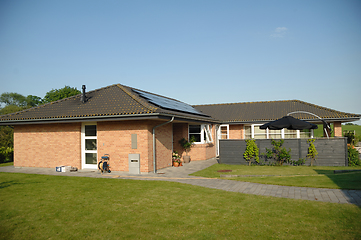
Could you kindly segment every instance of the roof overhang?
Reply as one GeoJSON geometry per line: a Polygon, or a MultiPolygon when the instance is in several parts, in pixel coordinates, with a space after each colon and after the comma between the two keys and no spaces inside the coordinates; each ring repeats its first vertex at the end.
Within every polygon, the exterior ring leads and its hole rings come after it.
{"type": "MultiPolygon", "coordinates": [[[[269,120],[262,120],[244,121],[221,121],[222,124],[228,124],[232,125],[241,124],[263,124],[272,121],[276,120],[277,119],[273,119],[269,120]]],[[[323,120],[330,123],[335,122],[341,122],[341,123],[357,121],[361,119],[359,118],[324,118],[323,120]]],[[[318,124],[322,124],[322,121],[319,119],[300,119],[309,122],[318,124]]]]}
{"type": "Polygon", "coordinates": [[[219,123],[217,120],[192,117],[187,117],[168,114],[156,113],[151,113],[149,114],[144,114],[122,115],[115,115],[97,116],[75,117],[54,118],[38,119],[9,120],[0,121],[0,125],[17,125],[40,124],[44,124],[63,123],[86,122],[118,121],[143,120],[168,120],[174,116],[174,122],[185,122],[208,123],[219,123]]]}

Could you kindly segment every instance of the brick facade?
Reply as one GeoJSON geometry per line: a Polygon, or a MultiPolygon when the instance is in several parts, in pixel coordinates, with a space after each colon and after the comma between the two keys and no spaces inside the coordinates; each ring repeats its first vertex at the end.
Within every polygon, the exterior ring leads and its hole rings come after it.
{"type": "MultiPolygon", "coordinates": [[[[213,125],[212,129],[212,133],[213,143],[201,144],[194,144],[191,148],[188,154],[191,158],[191,162],[192,161],[204,160],[212,158],[216,156],[216,147],[215,143],[216,129],[214,125],[213,125]]],[[[186,155],[185,151],[183,149],[179,143],[179,141],[183,138],[189,139],[188,138],[188,124],[186,123],[177,123],[173,124],[173,138],[174,136],[173,143],[174,151],[177,151],[182,157],[186,155]]]]}
{"type": "Polygon", "coordinates": [[[80,162],[81,156],[81,123],[66,123],[62,124],[20,125],[14,126],[14,167],[37,167],[54,168],[60,164],[64,165],[68,165],[80,168],[81,166],[80,162]]]}
{"type": "Polygon", "coordinates": [[[334,136],[337,137],[342,137],[342,127],[341,122],[334,122],[334,136]]]}
{"type": "MultiPolygon", "coordinates": [[[[14,129],[14,166],[19,167],[38,167],[55,168],[56,166],[67,165],[82,169],[81,154],[81,123],[65,123],[63,124],[20,125],[16,125],[14,129]]],[[[153,171],[153,140],[152,133],[153,127],[164,122],[161,121],[112,121],[110,122],[97,122],[97,145],[98,159],[105,154],[110,154],[110,163],[112,171],[129,171],[128,160],[128,154],[133,153],[140,154],[140,172],[149,172],[153,171]],[[132,150],[131,141],[131,134],[137,134],[137,148],[132,150]]],[[[157,169],[168,167],[172,165],[172,124],[168,124],[155,129],[156,145],[156,153],[157,169]]]]}
{"type": "Polygon", "coordinates": [[[243,124],[239,124],[235,125],[229,125],[229,139],[244,139],[244,129],[243,124]]]}

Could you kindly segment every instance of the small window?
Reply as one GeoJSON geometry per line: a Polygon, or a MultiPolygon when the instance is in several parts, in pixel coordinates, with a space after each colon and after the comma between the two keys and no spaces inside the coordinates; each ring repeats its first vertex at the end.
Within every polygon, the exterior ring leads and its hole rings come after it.
{"type": "Polygon", "coordinates": [[[94,125],[85,125],[85,136],[96,136],[96,127],[98,126],[94,125]]]}
{"type": "Polygon", "coordinates": [[[220,128],[220,139],[228,139],[229,137],[229,125],[221,125],[220,128]]]}
{"type": "Polygon", "coordinates": [[[196,139],[195,143],[208,143],[213,142],[212,133],[212,126],[210,125],[189,125],[189,139],[193,137],[196,139]]]}
{"type": "Polygon", "coordinates": [[[200,140],[202,139],[201,137],[202,133],[201,129],[201,125],[189,125],[189,140],[192,136],[193,137],[195,138],[197,143],[203,142],[200,140]]]}

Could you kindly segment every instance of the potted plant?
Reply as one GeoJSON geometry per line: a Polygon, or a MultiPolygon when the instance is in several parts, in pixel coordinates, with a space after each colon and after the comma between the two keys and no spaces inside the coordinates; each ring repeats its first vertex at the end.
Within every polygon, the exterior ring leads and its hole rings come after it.
{"type": "Polygon", "coordinates": [[[174,168],[175,167],[177,167],[181,165],[181,162],[180,157],[177,151],[174,151],[172,155],[172,160],[174,168]]]}
{"type": "Polygon", "coordinates": [[[188,156],[188,152],[192,146],[193,144],[196,140],[194,136],[192,136],[188,142],[188,140],[184,138],[179,141],[180,144],[185,151],[186,152],[186,156],[183,156],[183,162],[185,163],[189,163],[190,161],[190,156],[188,156]]]}

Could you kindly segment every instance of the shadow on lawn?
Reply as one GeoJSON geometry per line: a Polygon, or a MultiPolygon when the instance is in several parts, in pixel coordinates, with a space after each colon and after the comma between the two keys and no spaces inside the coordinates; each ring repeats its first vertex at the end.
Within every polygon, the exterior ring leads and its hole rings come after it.
{"type": "Polygon", "coordinates": [[[315,170],[318,174],[322,174],[326,176],[336,184],[337,184],[343,193],[346,198],[348,198],[350,203],[357,204],[360,208],[361,206],[361,172],[359,171],[353,171],[340,173],[336,173],[332,170],[315,170]]]}
{"type": "Polygon", "coordinates": [[[337,185],[338,185],[340,189],[357,190],[361,190],[361,172],[359,171],[354,171],[339,173],[335,173],[334,170],[314,170],[319,174],[321,174],[326,176],[331,180],[337,185]]]}
{"type": "Polygon", "coordinates": [[[23,184],[16,181],[8,181],[6,182],[0,182],[0,189],[6,188],[17,184],[23,184]]]}

